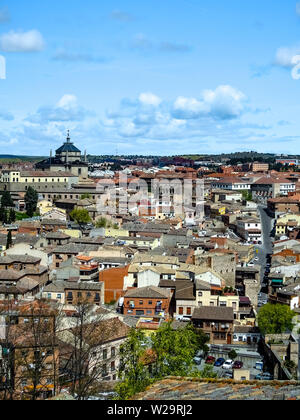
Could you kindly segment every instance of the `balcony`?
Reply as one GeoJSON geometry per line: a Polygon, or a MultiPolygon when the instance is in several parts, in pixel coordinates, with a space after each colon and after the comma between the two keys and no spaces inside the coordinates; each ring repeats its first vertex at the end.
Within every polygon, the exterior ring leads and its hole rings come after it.
{"type": "Polygon", "coordinates": [[[218,324],[214,325],[211,325],[211,331],[214,332],[230,332],[231,330],[232,329],[230,324],[221,324],[217,325],[218,324]]]}

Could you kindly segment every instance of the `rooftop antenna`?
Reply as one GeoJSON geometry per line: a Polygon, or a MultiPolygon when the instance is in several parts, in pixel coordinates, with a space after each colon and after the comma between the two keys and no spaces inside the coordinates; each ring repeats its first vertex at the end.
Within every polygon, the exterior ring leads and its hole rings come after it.
{"type": "Polygon", "coordinates": [[[70,130],[67,130],[67,140],[66,138],[68,144],[69,143],[70,143],[71,138],[70,137],[70,130]]]}

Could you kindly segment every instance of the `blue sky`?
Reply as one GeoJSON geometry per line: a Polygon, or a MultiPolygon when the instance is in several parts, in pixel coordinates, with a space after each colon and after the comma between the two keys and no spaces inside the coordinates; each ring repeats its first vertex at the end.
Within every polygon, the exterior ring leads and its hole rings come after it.
{"type": "Polygon", "coordinates": [[[179,0],[113,0],[109,1],[85,0],[44,0],[40,3],[36,0],[0,0],[0,55],[6,59],[6,80],[0,79],[0,153],[44,155],[61,144],[68,128],[76,145],[92,154],[141,154],[155,154],[210,153],[252,150],[276,153],[299,153],[300,127],[300,78],[295,67],[300,61],[300,5],[294,0],[179,0]]]}

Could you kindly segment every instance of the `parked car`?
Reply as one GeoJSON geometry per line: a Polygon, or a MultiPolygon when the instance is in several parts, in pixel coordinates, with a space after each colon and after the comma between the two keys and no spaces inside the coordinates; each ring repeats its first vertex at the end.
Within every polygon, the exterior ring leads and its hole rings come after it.
{"type": "Polygon", "coordinates": [[[233,369],[242,369],[243,367],[243,362],[239,361],[235,361],[233,365],[233,369]]]}
{"type": "Polygon", "coordinates": [[[208,356],[206,359],[205,363],[208,364],[214,364],[216,360],[215,357],[211,356],[208,356]]]}
{"type": "Polygon", "coordinates": [[[262,300],[261,301],[262,305],[266,305],[268,302],[268,300],[264,299],[262,300]]]}
{"type": "Polygon", "coordinates": [[[233,365],[233,360],[226,360],[224,364],[222,366],[223,369],[232,369],[233,365]]]}
{"type": "Polygon", "coordinates": [[[202,359],[201,357],[196,357],[198,356],[194,357],[194,359],[193,359],[196,365],[201,365],[202,359]]]}
{"type": "Polygon", "coordinates": [[[256,375],[255,379],[257,380],[261,380],[266,381],[275,379],[273,378],[275,377],[268,372],[267,372],[260,374],[256,375]]]}
{"type": "Polygon", "coordinates": [[[224,358],[221,358],[217,359],[217,360],[214,365],[216,367],[220,367],[225,363],[225,359],[224,358]]]}

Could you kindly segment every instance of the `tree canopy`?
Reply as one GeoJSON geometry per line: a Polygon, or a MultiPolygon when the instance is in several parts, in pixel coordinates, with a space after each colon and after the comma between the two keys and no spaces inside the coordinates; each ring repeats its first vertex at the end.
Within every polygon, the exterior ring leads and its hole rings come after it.
{"type": "Polygon", "coordinates": [[[141,330],[131,329],[129,336],[125,343],[120,348],[120,359],[119,376],[122,381],[121,383],[117,385],[116,390],[119,399],[128,399],[133,395],[144,390],[151,382],[150,374],[146,366],[143,362],[143,357],[145,353],[145,344],[147,340],[145,335],[141,330]]]}
{"type": "Polygon", "coordinates": [[[169,322],[163,324],[156,333],[150,337],[146,337],[144,333],[139,330],[132,330],[126,342],[121,346],[120,353],[120,360],[119,377],[121,381],[116,389],[119,399],[127,399],[139,392],[143,391],[151,382],[158,380],[170,375],[181,376],[215,377],[215,374],[209,368],[201,372],[195,367],[193,359],[199,350],[207,351],[206,343],[210,340],[201,330],[196,330],[191,324],[175,330],[169,322]]]}
{"type": "Polygon", "coordinates": [[[293,320],[295,313],[288,306],[279,304],[274,305],[272,304],[267,304],[260,309],[258,316],[258,324],[260,331],[264,334],[280,334],[293,329],[293,320]]]}
{"type": "Polygon", "coordinates": [[[199,349],[203,350],[208,340],[207,336],[201,331],[196,329],[191,325],[186,326],[185,328],[173,329],[171,323],[165,323],[152,338],[152,347],[158,357],[155,365],[156,371],[156,376],[161,377],[172,375],[179,376],[186,376],[192,373],[194,365],[193,359],[196,353],[199,349]]]}
{"type": "Polygon", "coordinates": [[[91,222],[91,218],[90,218],[88,210],[84,209],[75,209],[70,213],[70,217],[79,224],[79,225],[84,224],[91,222]]]}
{"type": "Polygon", "coordinates": [[[38,197],[38,193],[31,187],[29,187],[25,195],[26,212],[29,217],[33,217],[37,209],[38,197]]]}
{"type": "Polygon", "coordinates": [[[2,196],[1,199],[1,207],[6,208],[10,207],[14,207],[14,203],[11,197],[11,195],[9,191],[5,191],[2,196]]]}

